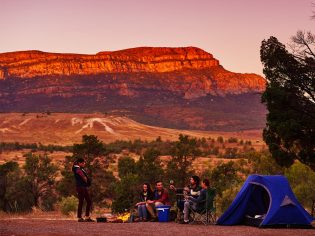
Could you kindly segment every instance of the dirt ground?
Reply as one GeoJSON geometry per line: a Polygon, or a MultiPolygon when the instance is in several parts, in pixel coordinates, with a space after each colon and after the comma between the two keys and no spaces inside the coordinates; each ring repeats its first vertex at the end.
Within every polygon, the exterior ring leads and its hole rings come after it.
{"type": "Polygon", "coordinates": [[[210,225],[206,226],[202,225],[185,225],[177,224],[173,222],[169,223],[148,222],[140,223],[80,223],[73,220],[64,220],[32,219],[15,219],[9,218],[7,219],[0,219],[0,235],[3,236],[38,235],[43,236],[57,236],[74,235],[78,236],[93,235],[146,235],[150,236],[157,235],[161,236],[174,235],[204,235],[237,236],[241,235],[248,236],[275,236],[297,236],[295,235],[311,236],[315,236],[315,229],[260,229],[255,227],[243,226],[222,226],[210,225]]]}

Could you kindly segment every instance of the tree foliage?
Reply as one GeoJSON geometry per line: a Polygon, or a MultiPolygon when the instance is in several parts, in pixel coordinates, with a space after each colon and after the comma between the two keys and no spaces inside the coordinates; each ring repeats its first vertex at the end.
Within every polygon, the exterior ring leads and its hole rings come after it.
{"type": "Polygon", "coordinates": [[[136,174],[137,170],[137,168],[135,160],[130,157],[126,156],[127,157],[123,157],[118,160],[118,169],[119,177],[122,178],[127,175],[130,174],[136,174]]]}
{"type": "Polygon", "coordinates": [[[255,152],[253,151],[247,154],[248,162],[250,165],[251,173],[259,174],[264,175],[272,175],[283,174],[284,172],[284,168],[280,166],[276,163],[275,159],[272,158],[269,152],[255,152]]]}
{"type": "Polygon", "coordinates": [[[146,150],[137,163],[137,170],[139,174],[139,181],[142,183],[146,182],[151,183],[153,183],[158,180],[162,180],[164,175],[164,171],[162,167],[161,161],[159,157],[160,155],[160,151],[159,151],[155,148],[150,148],[146,150]]]}
{"type": "Polygon", "coordinates": [[[106,162],[107,158],[105,154],[106,151],[105,146],[102,141],[98,140],[97,136],[93,135],[83,135],[82,138],[82,143],[78,144],[74,144],[73,149],[73,156],[77,158],[84,158],[87,164],[87,168],[89,169],[90,167],[97,158],[102,158],[104,163],[108,164],[108,162],[106,162]]]}
{"type": "Polygon", "coordinates": [[[298,199],[303,205],[303,206],[309,208],[307,209],[311,209],[313,199],[314,201],[315,199],[315,190],[314,186],[315,180],[315,172],[307,166],[297,161],[289,168],[285,170],[285,174],[289,181],[293,191],[298,199]]]}
{"type": "Polygon", "coordinates": [[[139,201],[139,194],[140,190],[139,179],[138,175],[130,173],[129,173],[123,177],[120,181],[115,184],[114,189],[114,197],[112,205],[112,211],[115,212],[123,212],[132,208],[133,208],[136,202],[139,201]]]}
{"type": "Polygon", "coordinates": [[[174,180],[178,186],[184,186],[189,176],[193,174],[192,163],[198,155],[201,153],[198,147],[197,140],[194,138],[190,138],[189,136],[180,134],[179,139],[175,144],[171,151],[171,155],[172,157],[167,166],[167,177],[174,180]]]}
{"type": "Polygon", "coordinates": [[[135,203],[139,201],[139,193],[140,193],[142,184],[145,183],[153,184],[155,181],[163,179],[164,174],[159,157],[159,153],[155,148],[150,148],[144,152],[144,153],[137,162],[130,157],[123,157],[119,159],[118,164],[118,173],[120,180],[116,182],[115,186],[113,187],[114,193],[114,198],[113,202],[112,207],[113,212],[122,212],[133,207],[135,203]]]}
{"type": "Polygon", "coordinates": [[[43,210],[52,210],[57,199],[55,192],[55,181],[58,169],[56,165],[52,164],[51,159],[46,155],[42,156],[29,153],[26,156],[25,164],[21,170],[16,162],[8,162],[0,166],[0,182],[1,186],[0,197],[0,202],[2,210],[11,212],[30,211],[33,206],[41,208],[43,210]]]}
{"type": "Polygon", "coordinates": [[[61,213],[65,215],[70,215],[71,212],[75,213],[77,209],[78,203],[78,198],[72,195],[73,196],[63,197],[61,200],[59,204],[60,206],[61,213]]]}
{"type": "Polygon", "coordinates": [[[306,34],[299,32],[293,39],[293,45],[295,45],[295,51],[291,53],[274,37],[270,37],[269,39],[262,42],[261,51],[261,60],[264,67],[264,71],[267,81],[267,86],[265,91],[262,96],[262,102],[265,103],[269,112],[267,116],[267,123],[263,133],[264,140],[267,144],[272,155],[280,165],[288,166],[293,165],[295,158],[308,165],[315,171],[315,62],[315,57],[311,47],[314,46],[314,36],[310,34],[306,34]]]}
{"type": "Polygon", "coordinates": [[[229,162],[223,163],[218,164],[216,167],[205,172],[203,175],[205,178],[209,178],[211,186],[215,188],[218,196],[222,197],[223,192],[227,189],[234,187],[232,186],[237,186],[242,180],[242,179],[238,174],[239,168],[234,162],[230,161],[229,162]]]}
{"type": "Polygon", "coordinates": [[[56,165],[52,163],[52,160],[46,155],[43,156],[30,153],[26,155],[26,159],[24,168],[25,174],[23,178],[26,185],[29,191],[33,198],[35,208],[36,207],[40,207],[45,210],[49,210],[53,208],[53,204],[56,202],[56,198],[54,190],[55,190],[55,181],[57,174],[58,169],[56,165]]]}
{"type": "Polygon", "coordinates": [[[109,164],[111,163],[112,159],[106,152],[105,144],[98,139],[97,136],[91,135],[82,135],[82,143],[76,144],[73,145],[73,155],[65,158],[65,169],[61,173],[63,176],[63,178],[58,185],[58,189],[62,196],[70,196],[75,194],[75,186],[74,179],[72,171],[72,166],[74,161],[78,158],[84,158],[86,162],[86,169],[92,181],[92,185],[90,189],[93,202],[101,204],[106,198],[112,197],[112,190],[111,192],[112,185],[115,181],[115,176],[114,178],[113,173],[108,170],[109,164]]]}
{"type": "Polygon", "coordinates": [[[7,211],[9,211],[10,205],[10,199],[8,199],[8,189],[12,183],[11,184],[10,178],[10,174],[16,172],[19,168],[18,163],[16,162],[11,161],[0,165],[0,209],[6,212],[7,211]]]}

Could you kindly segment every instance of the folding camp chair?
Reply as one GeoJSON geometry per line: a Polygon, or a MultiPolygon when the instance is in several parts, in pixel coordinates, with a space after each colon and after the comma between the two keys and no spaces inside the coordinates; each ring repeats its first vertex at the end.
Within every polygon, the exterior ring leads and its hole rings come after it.
{"type": "Polygon", "coordinates": [[[215,189],[211,188],[208,188],[206,198],[204,205],[204,208],[200,209],[194,209],[191,207],[190,206],[190,211],[191,223],[195,223],[200,222],[206,225],[212,223],[210,224],[215,224],[216,222],[216,217],[215,198],[216,193],[215,189]]]}
{"type": "Polygon", "coordinates": [[[182,193],[176,193],[176,201],[177,215],[175,221],[177,222],[181,222],[183,219],[183,208],[184,198],[184,194],[182,193]]]}

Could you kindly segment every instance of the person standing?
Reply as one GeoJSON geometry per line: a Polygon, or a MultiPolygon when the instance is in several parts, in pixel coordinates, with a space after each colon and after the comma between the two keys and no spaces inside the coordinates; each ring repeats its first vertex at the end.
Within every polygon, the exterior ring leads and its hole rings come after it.
{"type": "Polygon", "coordinates": [[[94,222],[94,220],[90,218],[90,213],[92,202],[89,194],[88,187],[90,187],[91,183],[91,182],[85,170],[84,171],[85,164],[86,164],[84,159],[82,158],[78,158],[74,164],[72,170],[74,174],[76,185],[76,189],[78,196],[79,201],[78,206],[77,214],[78,220],[78,222],[94,222]],[[85,219],[82,218],[82,211],[84,198],[86,202],[86,206],[85,219]]]}

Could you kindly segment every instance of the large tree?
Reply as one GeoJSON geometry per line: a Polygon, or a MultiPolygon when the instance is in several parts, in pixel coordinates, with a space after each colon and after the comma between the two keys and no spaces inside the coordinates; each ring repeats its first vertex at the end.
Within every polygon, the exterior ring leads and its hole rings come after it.
{"type": "Polygon", "coordinates": [[[264,73],[267,80],[267,84],[266,89],[262,96],[262,102],[266,104],[268,110],[266,126],[263,133],[264,140],[267,144],[272,155],[279,164],[286,166],[292,165],[295,158],[308,165],[315,171],[315,55],[312,48],[314,46],[315,38],[311,33],[298,32],[292,39],[291,52],[288,51],[285,46],[274,37],[268,39],[263,41],[261,47],[261,58],[264,68],[264,73]]]}
{"type": "Polygon", "coordinates": [[[190,136],[179,134],[179,140],[175,142],[173,147],[171,150],[171,160],[168,162],[166,170],[166,175],[170,180],[174,180],[177,186],[184,186],[186,183],[187,185],[188,177],[193,174],[192,164],[196,157],[201,154],[196,138],[188,137],[190,136]]]}
{"type": "Polygon", "coordinates": [[[56,197],[54,193],[55,185],[55,180],[58,174],[58,167],[52,163],[52,159],[45,154],[43,156],[30,153],[26,154],[26,158],[25,162],[24,169],[25,174],[22,180],[23,180],[26,187],[29,191],[33,199],[34,207],[40,207],[45,210],[51,210],[56,200],[56,197]]]}
{"type": "Polygon", "coordinates": [[[7,194],[7,190],[10,184],[11,184],[10,181],[8,181],[10,173],[18,172],[16,171],[20,168],[19,167],[17,162],[10,161],[0,165],[0,209],[4,211],[8,211],[9,209],[9,200],[7,194]]]}
{"type": "Polygon", "coordinates": [[[163,170],[161,161],[159,157],[161,153],[160,152],[157,148],[150,148],[145,151],[145,153],[140,158],[138,162],[137,163],[137,170],[139,174],[139,178],[141,183],[147,182],[151,184],[158,180],[163,180],[164,174],[164,170],[163,170]]]}
{"type": "Polygon", "coordinates": [[[99,140],[97,136],[91,135],[82,135],[82,143],[74,144],[73,149],[73,155],[65,157],[65,169],[60,173],[63,175],[63,179],[59,182],[58,187],[59,193],[64,196],[69,196],[75,194],[75,186],[73,174],[71,169],[74,161],[78,158],[84,158],[86,162],[86,169],[90,177],[92,182],[91,188],[91,193],[93,201],[98,204],[104,203],[106,199],[104,198],[110,198],[112,193],[111,192],[112,185],[115,181],[113,174],[109,169],[109,165],[112,161],[112,158],[106,152],[105,144],[99,140]]]}

